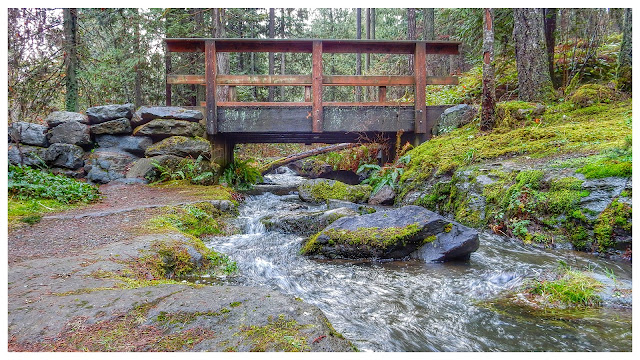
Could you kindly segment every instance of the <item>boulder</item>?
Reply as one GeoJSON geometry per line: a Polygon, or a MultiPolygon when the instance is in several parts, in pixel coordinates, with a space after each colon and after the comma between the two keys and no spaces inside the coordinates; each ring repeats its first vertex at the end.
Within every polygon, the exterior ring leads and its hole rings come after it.
{"type": "Polygon", "coordinates": [[[13,122],[9,128],[9,136],[11,141],[18,142],[23,144],[44,147],[48,146],[48,141],[46,136],[47,126],[34,123],[24,122],[13,122]]]}
{"type": "Polygon", "coordinates": [[[364,215],[356,216],[342,217],[317,234],[308,239],[302,249],[302,253],[317,258],[336,258],[359,259],[367,258],[382,259],[400,259],[408,257],[418,249],[421,256],[416,256],[429,261],[445,261],[461,259],[468,259],[470,254],[479,247],[478,233],[474,230],[452,222],[435,213],[418,206],[406,206],[401,208],[364,215]],[[426,246],[430,247],[422,255],[422,249],[426,246]]]}
{"type": "Polygon", "coordinates": [[[120,118],[118,119],[112,120],[91,126],[90,129],[91,134],[96,135],[132,134],[132,128],[129,119],[125,118],[120,118]]]}
{"type": "Polygon", "coordinates": [[[75,112],[63,111],[55,111],[50,113],[45,120],[47,123],[49,128],[53,128],[64,123],[71,121],[76,121],[83,124],[88,124],[89,122],[87,116],[83,114],[75,112]]]}
{"type": "Polygon", "coordinates": [[[131,119],[133,114],[134,108],[134,104],[110,104],[112,105],[107,105],[92,107],[87,109],[86,113],[90,124],[98,124],[104,122],[121,118],[131,119]]]}
{"type": "Polygon", "coordinates": [[[589,210],[582,213],[590,220],[595,220],[609,205],[614,197],[615,199],[626,187],[628,179],[620,177],[607,177],[609,178],[595,179],[591,179],[585,180],[582,184],[582,189],[588,191],[589,195],[580,199],[579,207],[589,210]]]}
{"type": "Polygon", "coordinates": [[[267,216],[260,220],[267,230],[277,231],[304,236],[309,236],[320,231],[333,222],[341,217],[358,215],[357,211],[344,207],[325,211],[309,212],[301,212],[289,211],[267,216]]]}
{"type": "Polygon", "coordinates": [[[142,157],[148,147],[152,145],[153,141],[150,137],[140,136],[123,136],[103,135],[99,135],[94,138],[100,148],[109,148],[114,150],[112,151],[124,151],[136,156],[142,157]]]}
{"type": "Polygon", "coordinates": [[[392,187],[388,185],[384,185],[378,192],[374,194],[369,198],[368,203],[372,205],[393,205],[396,194],[392,187]]]}
{"type": "Polygon", "coordinates": [[[56,167],[60,167],[68,169],[78,169],[82,167],[84,163],[83,157],[85,153],[83,149],[77,145],[61,143],[54,143],[49,147],[45,153],[45,159],[48,164],[56,167]]]}
{"type": "Polygon", "coordinates": [[[176,169],[184,159],[173,155],[162,155],[148,158],[141,158],[132,163],[126,174],[126,178],[135,178],[144,179],[148,181],[153,181],[157,180],[160,174],[160,171],[154,164],[171,169],[176,169]]]}
{"type": "Polygon", "coordinates": [[[338,181],[327,179],[313,179],[305,181],[298,186],[298,191],[300,199],[304,201],[317,203],[326,201],[332,199],[343,200],[358,203],[363,203],[367,201],[371,192],[371,187],[368,185],[348,185],[338,181]]]}
{"type": "Polygon", "coordinates": [[[129,164],[130,164],[139,158],[124,152],[116,152],[112,151],[98,150],[89,156],[85,163],[85,169],[87,172],[87,180],[96,183],[104,184],[125,177],[129,164]]]}
{"type": "Polygon", "coordinates": [[[197,110],[185,109],[180,107],[170,106],[142,106],[137,110],[133,116],[132,121],[133,126],[139,126],[156,119],[171,119],[197,122],[203,119],[204,117],[201,111],[197,110]]]}
{"type": "Polygon", "coordinates": [[[211,146],[208,140],[199,137],[172,136],[161,141],[147,148],[144,156],[149,157],[161,155],[173,155],[181,157],[189,157],[196,158],[201,155],[203,155],[210,159],[211,150],[211,146]]]}
{"type": "Polygon", "coordinates": [[[162,139],[173,136],[184,136],[189,137],[200,136],[204,136],[204,127],[198,123],[189,121],[169,119],[156,119],[139,126],[134,129],[133,134],[135,136],[149,136],[155,139],[162,139]]]}
{"type": "Polygon", "coordinates": [[[475,251],[479,248],[479,242],[478,233],[475,229],[461,225],[457,223],[451,223],[452,225],[448,231],[441,232],[437,234],[435,240],[424,245],[411,254],[410,257],[429,262],[441,262],[453,260],[465,260],[469,259],[471,253],[475,251]]]}
{"type": "Polygon", "coordinates": [[[68,121],[49,130],[47,136],[49,143],[60,143],[71,144],[83,147],[90,145],[91,143],[90,131],[88,126],[76,121],[68,121]]]}
{"type": "Polygon", "coordinates": [[[439,135],[450,132],[454,129],[458,128],[470,123],[476,115],[477,111],[474,107],[466,104],[461,104],[446,109],[441,115],[436,127],[436,131],[435,135],[439,135]]]}
{"type": "Polygon", "coordinates": [[[15,165],[38,166],[47,166],[45,161],[47,148],[24,145],[19,146],[14,144],[9,144],[8,149],[8,159],[9,163],[15,165]]]}

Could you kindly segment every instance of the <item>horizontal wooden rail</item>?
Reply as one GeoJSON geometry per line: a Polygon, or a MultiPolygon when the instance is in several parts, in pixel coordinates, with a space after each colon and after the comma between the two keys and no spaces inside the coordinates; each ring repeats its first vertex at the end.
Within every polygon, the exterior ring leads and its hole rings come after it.
{"type": "MultiPolygon", "coordinates": [[[[247,102],[225,101],[223,102],[217,102],[217,107],[299,107],[312,106],[312,102],[247,102]]],[[[344,106],[363,107],[388,106],[393,106],[410,107],[414,106],[414,102],[401,102],[386,101],[382,102],[323,102],[322,106],[346,107],[344,106]]],[[[203,107],[207,104],[203,102],[201,105],[203,107]]]]}
{"type": "Polygon", "coordinates": [[[445,54],[454,55],[459,53],[458,46],[462,43],[453,41],[416,41],[362,40],[332,39],[235,39],[221,38],[213,39],[191,38],[169,38],[165,40],[168,52],[204,52],[206,41],[216,41],[216,52],[275,52],[298,53],[312,53],[312,42],[322,42],[323,53],[373,53],[396,54],[414,54],[417,43],[425,43],[426,54],[445,54]]]}
{"type": "MultiPolygon", "coordinates": [[[[216,78],[216,85],[241,86],[311,86],[312,82],[311,75],[218,75],[216,78]]],[[[322,86],[411,86],[415,85],[415,80],[413,76],[362,76],[340,75],[323,75],[322,86]]],[[[205,85],[205,77],[202,75],[167,75],[167,83],[172,85],[181,84],[192,84],[205,85]]],[[[426,85],[458,85],[458,77],[438,77],[428,76],[426,79],[426,85]]]]}

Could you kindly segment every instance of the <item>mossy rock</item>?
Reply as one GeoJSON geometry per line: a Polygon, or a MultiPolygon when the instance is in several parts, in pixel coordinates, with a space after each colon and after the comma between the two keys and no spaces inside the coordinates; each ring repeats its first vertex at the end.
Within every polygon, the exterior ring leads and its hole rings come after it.
{"type": "Polygon", "coordinates": [[[323,179],[312,179],[306,181],[299,185],[298,190],[300,199],[304,201],[317,203],[321,202],[325,202],[330,199],[343,200],[356,203],[365,203],[370,197],[372,189],[369,185],[349,185],[335,180],[323,179]]]}
{"type": "Polygon", "coordinates": [[[518,127],[529,124],[530,122],[543,115],[546,109],[544,105],[536,103],[520,101],[508,101],[506,102],[501,102],[496,104],[496,128],[512,129],[518,127]]]}
{"type": "Polygon", "coordinates": [[[302,254],[318,258],[335,258],[358,259],[374,258],[381,259],[400,259],[411,255],[426,261],[445,261],[466,258],[479,247],[478,235],[476,231],[458,224],[452,223],[438,214],[417,206],[406,206],[401,208],[364,215],[343,217],[335,221],[322,231],[307,240],[301,250],[302,254]]]}
{"type": "Polygon", "coordinates": [[[594,236],[598,252],[607,252],[611,250],[624,250],[631,245],[632,217],[632,208],[627,204],[618,201],[616,198],[599,216],[594,226],[594,236]]]}
{"type": "Polygon", "coordinates": [[[615,94],[613,90],[605,86],[596,84],[585,84],[576,90],[574,94],[570,97],[570,101],[578,107],[582,108],[594,105],[600,103],[610,103],[614,98],[615,94]]]}
{"type": "Polygon", "coordinates": [[[182,157],[189,157],[196,158],[202,155],[210,158],[211,148],[209,141],[203,138],[199,137],[173,136],[152,145],[146,149],[145,154],[146,157],[150,157],[164,155],[172,155],[182,157]]]}

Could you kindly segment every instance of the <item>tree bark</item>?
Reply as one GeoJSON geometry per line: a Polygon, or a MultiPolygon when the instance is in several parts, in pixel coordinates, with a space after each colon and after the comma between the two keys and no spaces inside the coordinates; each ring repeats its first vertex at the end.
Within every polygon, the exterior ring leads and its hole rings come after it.
{"type": "Polygon", "coordinates": [[[483,85],[482,98],[482,109],[480,129],[483,131],[491,130],[494,126],[495,122],[495,106],[496,102],[495,93],[495,77],[494,54],[494,10],[490,8],[485,8],[483,20],[484,29],[483,44],[483,76],[482,81],[483,85]]]}
{"type": "Polygon", "coordinates": [[[142,104],[142,71],[140,67],[142,56],[140,46],[141,42],[140,29],[140,18],[139,9],[136,8],[133,10],[135,14],[134,17],[134,53],[133,55],[136,59],[136,63],[134,66],[135,75],[134,86],[134,103],[136,108],[139,108],[142,104]]]}
{"type": "MultiPolygon", "coordinates": [[[[224,26],[225,22],[225,9],[213,8],[212,11],[212,21],[213,23],[212,34],[214,38],[226,38],[226,31],[224,26]]],[[[217,52],[216,57],[218,74],[229,74],[230,67],[229,54],[227,53],[217,52]]],[[[228,86],[217,86],[217,98],[221,100],[225,100],[228,98],[229,88],[228,86]]]]}
{"type": "Polygon", "coordinates": [[[557,9],[553,8],[548,8],[543,10],[544,12],[544,23],[545,37],[549,67],[549,71],[551,80],[555,88],[559,87],[560,85],[556,76],[555,75],[554,57],[555,53],[555,41],[557,22],[557,9]]]}
{"type": "MultiPolygon", "coordinates": [[[[356,8],[356,39],[360,40],[362,37],[362,13],[361,8],[356,8]]],[[[360,53],[356,53],[356,75],[362,75],[362,59],[360,53]]],[[[360,102],[362,98],[362,90],[360,86],[355,86],[355,101],[360,102]]]]}
{"type": "MultiPolygon", "coordinates": [[[[275,27],[274,23],[275,21],[275,17],[274,8],[269,8],[269,23],[268,27],[269,37],[273,39],[275,36],[275,27]]],[[[273,52],[269,52],[268,55],[269,67],[268,72],[270,76],[274,74],[275,61],[273,52]]],[[[275,90],[273,86],[268,86],[268,102],[273,102],[274,98],[275,90]]]]}
{"type": "Polygon", "coordinates": [[[627,8],[624,13],[623,32],[623,37],[621,45],[620,52],[618,59],[618,67],[617,71],[618,83],[617,85],[618,89],[631,92],[632,88],[632,8],[627,8]]]}
{"type": "Polygon", "coordinates": [[[77,49],[77,8],[65,8],[63,11],[63,25],[65,37],[65,62],[66,74],[65,78],[66,94],[65,106],[67,111],[77,112],[78,108],[78,87],[77,70],[78,66],[77,49]]]}
{"type": "MultiPolygon", "coordinates": [[[[407,26],[408,24],[407,33],[407,40],[416,40],[416,23],[415,8],[407,8],[407,26]]],[[[409,73],[412,74],[414,73],[414,56],[409,54],[408,59],[408,65],[409,73]]]]}
{"type": "Polygon", "coordinates": [[[514,22],[513,34],[515,45],[516,62],[518,74],[519,99],[523,101],[539,102],[547,100],[553,96],[553,87],[550,76],[543,26],[543,14],[541,9],[523,8],[516,8],[513,10],[514,22]]]}
{"type": "MultiPolygon", "coordinates": [[[[286,39],[285,28],[285,9],[281,7],[281,14],[280,35],[282,39],[286,39]]],[[[284,75],[285,73],[285,54],[283,51],[280,55],[281,59],[280,60],[280,74],[284,75]]],[[[285,87],[281,85],[280,89],[281,101],[285,101],[285,87]]]]}
{"type": "MultiPolygon", "coordinates": [[[[435,40],[435,8],[424,8],[423,39],[426,41],[431,41],[435,40]]],[[[440,75],[443,71],[438,70],[438,64],[441,63],[437,59],[443,55],[427,54],[427,76],[436,76],[440,75]]]]}

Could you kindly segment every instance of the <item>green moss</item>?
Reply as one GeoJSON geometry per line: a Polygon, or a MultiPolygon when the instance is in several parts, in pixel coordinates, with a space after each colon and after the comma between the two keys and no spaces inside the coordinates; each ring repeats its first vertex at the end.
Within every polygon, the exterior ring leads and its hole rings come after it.
{"type": "Polygon", "coordinates": [[[304,334],[300,331],[312,325],[302,325],[293,320],[288,320],[285,315],[281,314],[276,320],[269,316],[268,324],[261,326],[257,326],[253,325],[242,330],[242,334],[251,342],[251,352],[257,352],[273,351],[296,352],[309,351],[310,349],[304,334]]]}
{"type": "Polygon", "coordinates": [[[509,129],[513,129],[527,124],[534,120],[532,115],[533,111],[536,107],[535,103],[519,101],[508,101],[506,102],[500,102],[496,104],[496,121],[495,128],[504,130],[509,129]]]}
{"type": "Polygon", "coordinates": [[[594,163],[588,164],[578,169],[577,172],[584,174],[587,179],[603,178],[610,177],[630,177],[632,174],[632,161],[620,161],[612,159],[604,159],[594,163]]]}
{"type": "Polygon", "coordinates": [[[565,153],[574,153],[599,151],[624,146],[626,137],[631,135],[631,129],[627,124],[628,115],[631,110],[631,100],[606,105],[606,110],[598,114],[597,121],[590,115],[577,112],[564,103],[558,104],[548,107],[539,124],[534,122],[522,128],[511,129],[482,134],[475,125],[469,125],[441,136],[437,136],[408,152],[411,160],[401,178],[401,195],[405,194],[415,185],[436,174],[450,173],[461,166],[469,164],[469,160],[464,155],[471,149],[475,150],[471,163],[479,163],[500,157],[511,157],[525,155],[538,158],[553,156],[565,153]]]}
{"type": "Polygon", "coordinates": [[[343,229],[326,229],[321,233],[327,236],[332,241],[337,244],[364,245],[383,249],[405,241],[418,233],[422,229],[416,224],[411,224],[405,227],[369,228],[359,228],[354,231],[343,229]]]}
{"type": "Polygon", "coordinates": [[[571,97],[570,101],[577,106],[582,108],[596,104],[601,103],[607,103],[611,102],[614,98],[614,94],[613,90],[601,85],[595,84],[586,84],[579,87],[571,97]]]}
{"type": "Polygon", "coordinates": [[[359,203],[365,202],[369,198],[372,188],[368,185],[348,185],[338,181],[321,181],[310,184],[303,184],[302,186],[307,188],[314,200],[319,202],[326,201],[330,199],[336,199],[359,203]]]}
{"type": "Polygon", "coordinates": [[[630,234],[632,229],[632,221],[631,223],[632,210],[630,206],[615,199],[599,216],[594,225],[594,232],[595,244],[599,252],[605,252],[616,246],[614,236],[617,233],[625,233],[630,234]]]}
{"type": "Polygon", "coordinates": [[[196,204],[168,207],[164,208],[167,214],[155,217],[149,221],[150,228],[161,229],[174,229],[190,235],[198,237],[205,235],[221,234],[222,225],[218,219],[222,215],[220,211],[209,202],[201,202],[196,204]]]}
{"type": "Polygon", "coordinates": [[[317,243],[317,239],[320,234],[320,232],[319,232],[307,239],[299,252],[303,255],[308,255],[313,254],[317,252],[321,249],[321,244],[317,243]]]}

